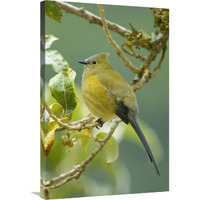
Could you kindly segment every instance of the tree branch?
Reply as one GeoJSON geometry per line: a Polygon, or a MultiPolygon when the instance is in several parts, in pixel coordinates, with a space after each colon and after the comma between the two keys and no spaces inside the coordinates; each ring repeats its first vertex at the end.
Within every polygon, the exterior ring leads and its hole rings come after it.
{"type": "Polygon", "coordinates": [[[117,127],[120,120],[114,120],[109,132],[105,138],[101,140],[96,140],[99,144],[99,146],[86,158],[83,162],[76,166],[71,170],[56,177],[51,179],[51,180],[45,182],[41,177],[41,187],[46,190],[50,189],[54,189],[59,187],[67,182],[71,181],[71,180],[79,178],[79,177],[82,173],[88,164],[93,160],[96,155],[100,152],[107,142],[111,137],[117,127]]]}
{"type": "Polygon", "coordinates": [[[134,91],[135,91],[139,89],[147,82],[148,82],[150,74],[150,73],[149,69],[145,69],[143,75],[141,79],[139,79],[139,81],[135,84],[132,85],[133,92],[134,91]]]}
{"type": "Polygon", "coordinates": [[[137,59],[141,59],[139,60],[143,61],[147,58],[145,57],[140,55],[135,53],[136,52],[132,49],[134,48],[131,48],[131,51],[126,50],[124,47],[124,43],[122,43],[121,47],[123,51],[127,54],[136,58],[137,59]]]}
{"type": "MultiPolygon", "coordinates": [[[[60,6],[65,12],[73,14],[78,16],[84,18],[90,22],[88,23],[93,23],[102,26],[102,23],[101,18],[86,10],[83,7],[79,8],[77,7],[64,2],[57,1],[57,2],[60,6]]],[[[131,33],[131,31],[115,23],[111,22],[107,20],[106,21],[107,25],[108,23],[108,28],[113,31],[119,34],[124,37],[126,37],[126,35],[131,33]]]]}
{"type": "Polygon", "coordinates": [[[107,37],[109,42],[113,47],[115,50],[117,54],[122,60],[129,69],[134,73],[141,73],[141,68],[137,68],[131,63],[129,59],[127,59],[118,45],[112,38],[109,32],[107,23],[105,19],[103,6],[100,4],[98,5],[100,14],[102,21],[104,31],[107,37]]]}
{"type": "Polygon", "coordinates": [[[58,126],[60,126],[65,129],[72,130],[77,130],[79,131],[83,129],[90,129],[96,127],[100,125],[97,121],[90,124],[86,124],[89,122],[93,120],[95,118],[92,116],[88,117],[75,122],[73,122],[69,124],[70,123],[65,123],[60,120],[62,119],[57,118],[53,113],[47,103],[46,101],[45,103],[45,108],[49,114],[50,117],[60,125],[58,126]]]}
{"type": "Polygon", "coordinates": [[[158,53],[159,52],[155,50],[155,49],[151,51],[151,53],[147,58],[143,64],[143,67],[145,67],[145,70],[144,70],[142,78],[140,78],[137,82],[132,84],[132,89],[135,91],[139,89],[147,82],[157,74],[160,69],[165,57],[167,47],[165,43],[164,42],[164,46],[162,50],[162,54],[157,66],[154,69],[153,73],[150,72],[150,65],[153,60],[154,60],[158,53]]]}

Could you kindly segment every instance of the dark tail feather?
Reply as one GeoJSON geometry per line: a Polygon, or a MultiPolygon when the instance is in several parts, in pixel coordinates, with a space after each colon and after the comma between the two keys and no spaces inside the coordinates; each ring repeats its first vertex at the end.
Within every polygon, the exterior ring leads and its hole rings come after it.
{"type": "Polygon", "coordinates": [[[141,129],[135,118],[131,117],[128,116],[128,118],[132,126],[136,132],[141,141],[145,148],[148,154],[151,161],[151,163],[152,161],[154,165],[158,175],[160,175],[159,171],[154,158],[150,148],[147,142],[141,129]]]}

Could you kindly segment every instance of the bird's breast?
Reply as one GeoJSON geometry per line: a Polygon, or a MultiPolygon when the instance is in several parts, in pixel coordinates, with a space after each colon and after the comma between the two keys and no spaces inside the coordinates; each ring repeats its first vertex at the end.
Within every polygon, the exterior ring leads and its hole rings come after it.
{"type": "Polygon", "coordinates": [[[117,103],[115,97],[111,95],[110,91],[109,91],[105,85],[103,85],[101,81],[98,77],[98,75],[91,75],[88,77],[84,77],[83,75],[82,84],[82,94],[85,102],[89,110],[93,115],[106,121],[117,117],[115,113],[115,112],[117,108],[117,103]]]}

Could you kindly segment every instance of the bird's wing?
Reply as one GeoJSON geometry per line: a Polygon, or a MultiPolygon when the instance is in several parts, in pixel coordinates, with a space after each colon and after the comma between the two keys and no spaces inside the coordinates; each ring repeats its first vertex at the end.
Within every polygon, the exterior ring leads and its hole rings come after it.
{"type": "Polygon", "coordinates": [[[134,98],[130,100],[134,101],[135,99],[135,97],[133,91],[130,86],[118,72],[112,69],[106,69],[108,70],[104,70],[97,73],[99,73],[99,78],[100,78],[102,83],[108,90],[110,94],[110,95],[114,96],[117,102],[123,101],[123,98],[127,97],[134,98]]]}

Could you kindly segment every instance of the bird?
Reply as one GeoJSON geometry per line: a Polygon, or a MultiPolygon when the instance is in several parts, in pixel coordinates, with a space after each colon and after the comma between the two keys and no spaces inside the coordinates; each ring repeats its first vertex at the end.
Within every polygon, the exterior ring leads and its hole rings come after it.
{"type": "Polygon", "coordinates": [[[128,124],[130,123],[133,128],[141,141],[150,159],[153,164],[158,175],[160,175],[160,173],[153,155],[151,150],[145,137],[136,119],[138,112],[138,106],[137,102],[136,97],[133,90],[126,80],[116,71],[107,59],[109,54],[108,52],[102,52],[89,57],[86,59],[77,61],[84,65],[84,71],[82,77],[82,87],[81,87],[83,99],[91,114],[99,119],[96,121],[103,123],[114,119],[119,118],[125,123],[128,124]]]}

